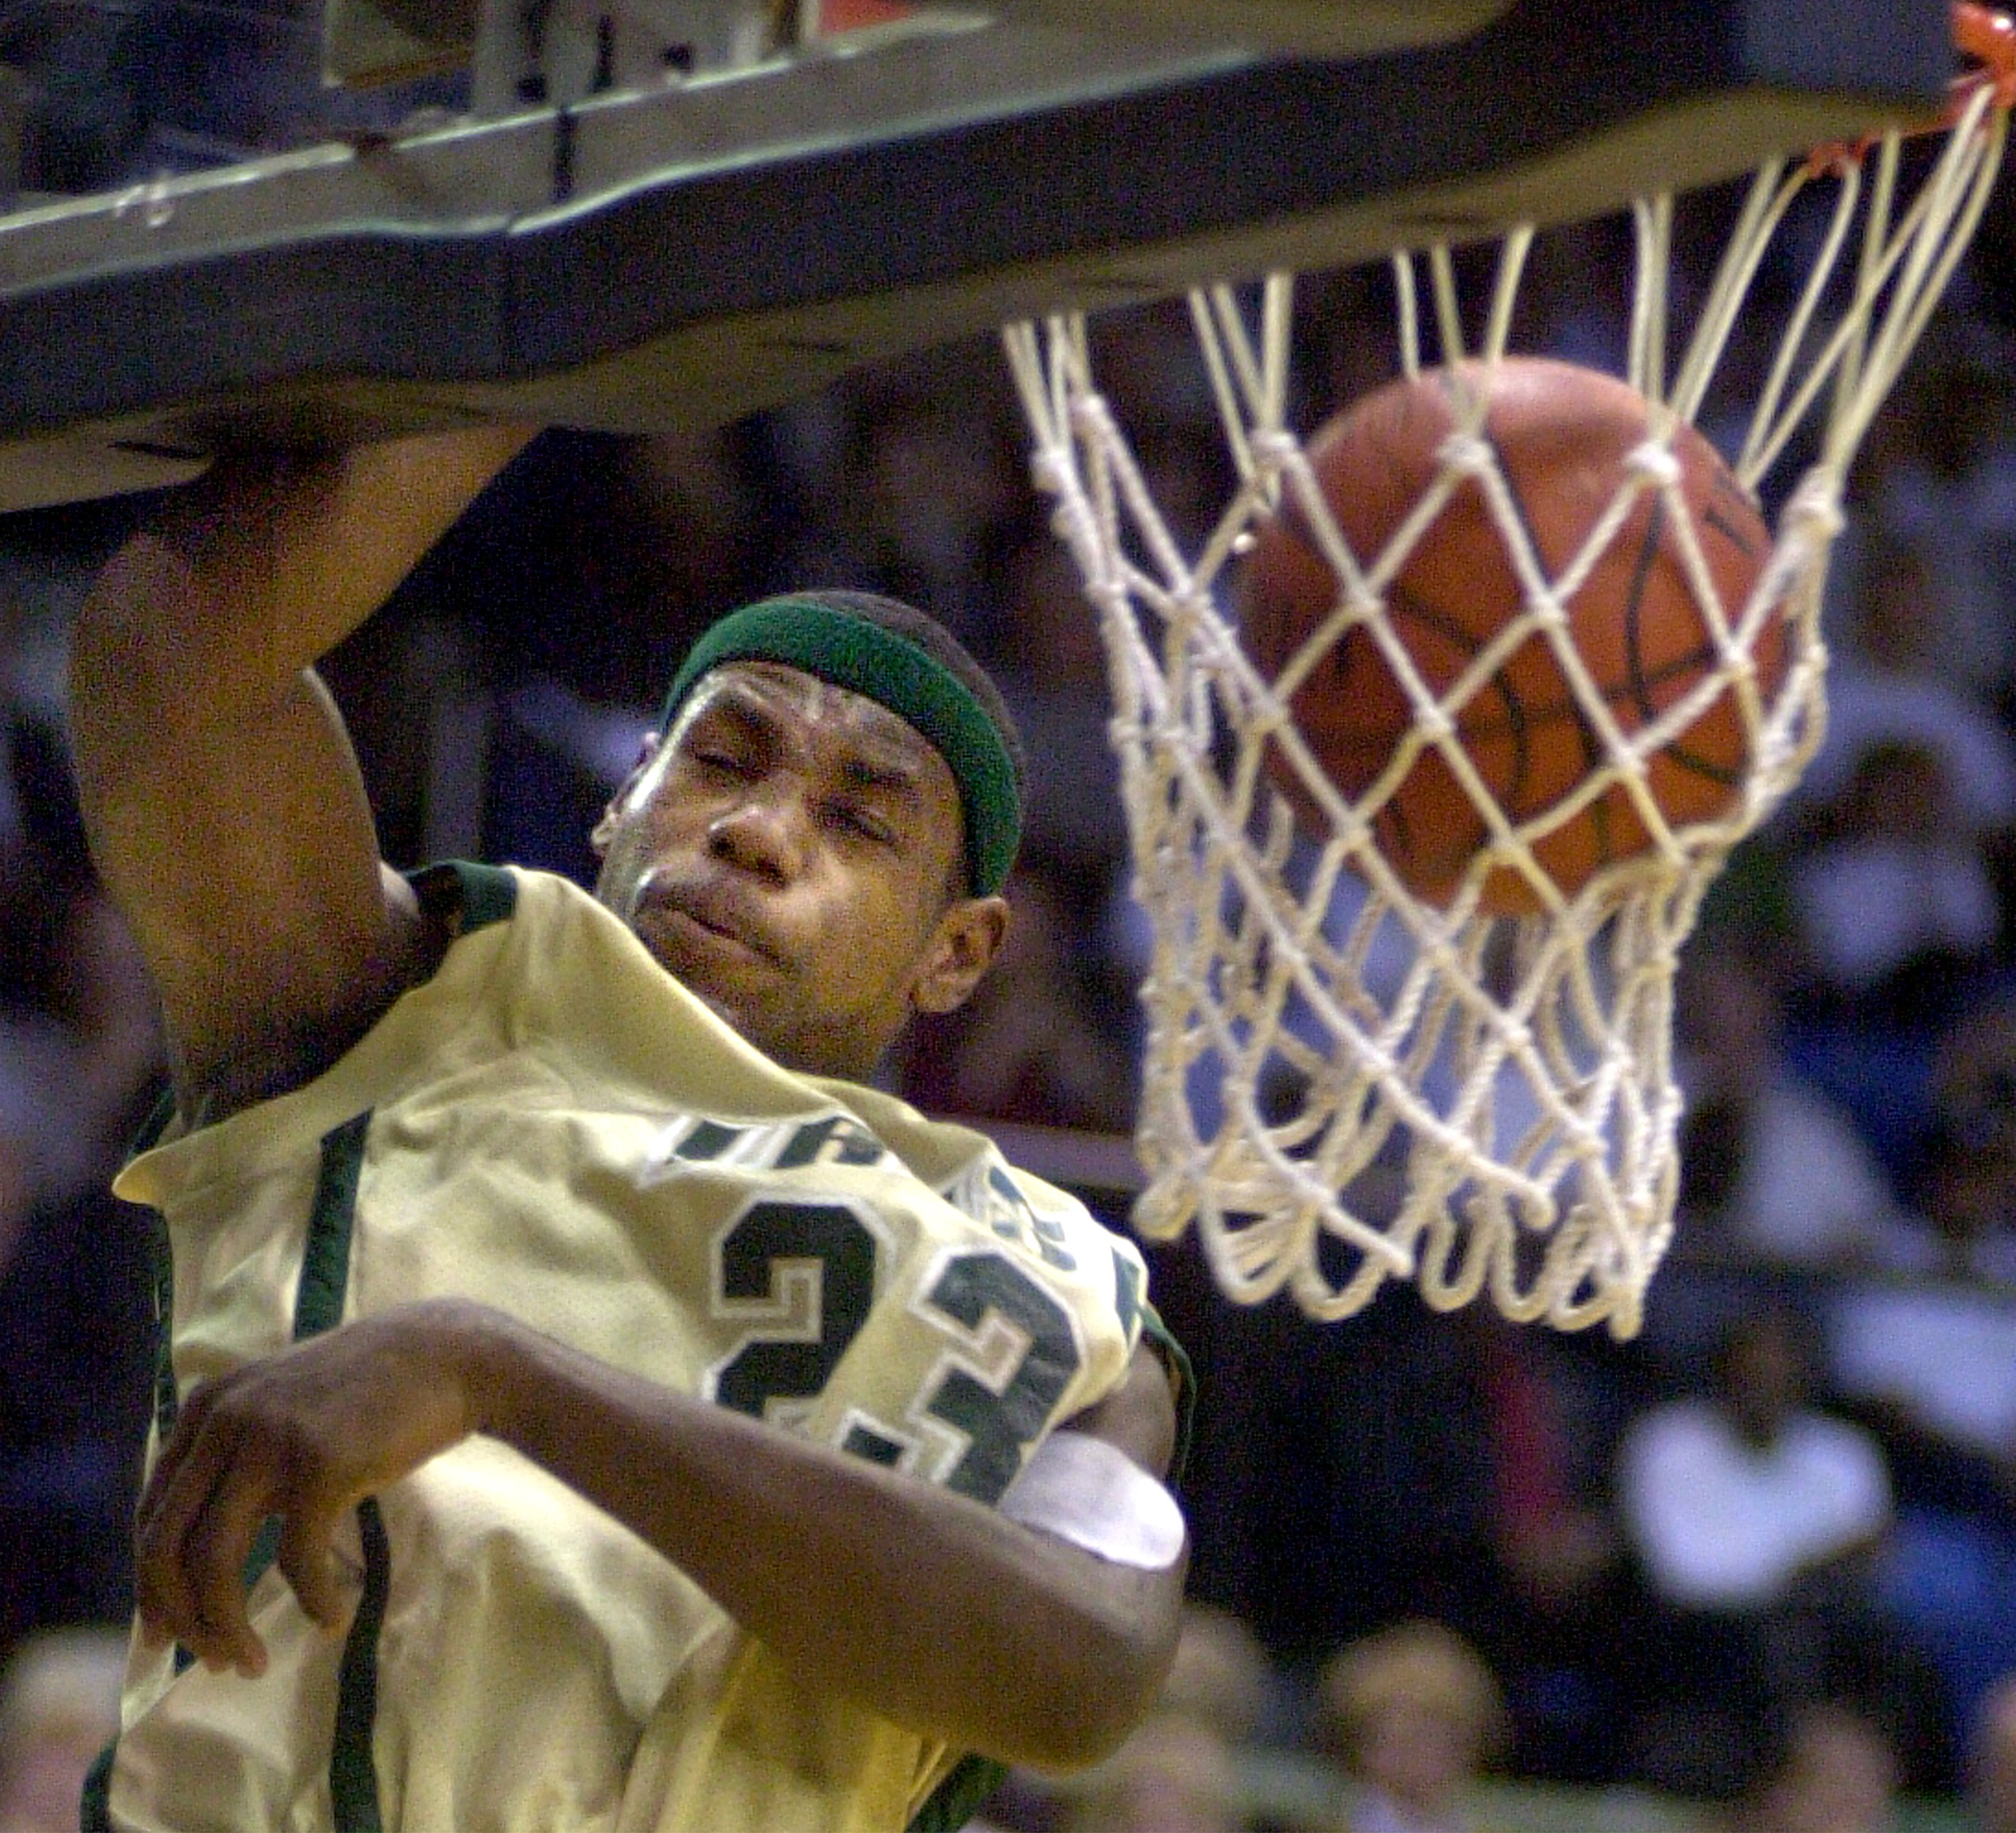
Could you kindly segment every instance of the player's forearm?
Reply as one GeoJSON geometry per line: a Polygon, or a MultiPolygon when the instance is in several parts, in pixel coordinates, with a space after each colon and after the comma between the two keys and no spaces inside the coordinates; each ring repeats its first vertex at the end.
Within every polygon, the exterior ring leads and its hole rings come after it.
{"type": "Polygon", "coordinates": [[[501,1320],[482,1321],[474,1347],[475,1413],[484,1425],[658,1547],[773,1651],[816,1685],[862,1701],[898,1721],[1004,1760],[1063,1769],[1097,1759],[1124,1737],[1158,1688],[1173,1650],[1183,1577],[1180,1567],[1154,1574],[1106,1562],[1017,1525],[969,1500],[792,1437],[739,1414],[634,1380],[501,1320]]]}

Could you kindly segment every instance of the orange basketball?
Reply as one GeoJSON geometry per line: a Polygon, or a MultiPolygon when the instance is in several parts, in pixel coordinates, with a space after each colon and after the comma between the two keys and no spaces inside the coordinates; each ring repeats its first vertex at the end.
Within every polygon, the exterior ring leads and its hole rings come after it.
{"type": "MultiPolygon", "coordinates": [[[[1546,577],[1558,579],[1611,504],[1647,430],[1648,403],[1620,379],[1551,359],[1507,358],[1490,373],[1484,435],[1493,443],[1546,577]]],[[[1572,643],[1621,729],[1629,735],[1657,718],[1717,666],[1710,625],[1692,590],[1665,500],[1646,490],[1566,609],[1572,643]]],[[[1440,696],[1522,608],[1521,582],[1479,481],[1464,479],[1387,591],[1391,625],[1427,684],[1440,696]]],[[[1523,640],[1453,716],[1463,744],[1485,784],[1515,825],[1543,814],[1579,787],[1605,753],[1544,634],[1523,640]]],[[[1439,450],[1456,423],[1450,375],[1436,370],[1378,389],[1325,424],[1306,447],[1325,498],[1355,556],[1369,565],[1437,474],[1439,450]]],[[[1360,797],[1385,770],[1414,716],[1407,694],[1370,634],[1355,627],[1318,661],[1292,698],[1292,714],[1310,751],[1347,797],[1360,797]]],[[[1337,606],[1340,587],[1290,496],[1258,532],[1239,587],[1243,640],[1271,680],[1337,606]]],[[[1422,751],[1373,824],[1379,849],[1417,895],[1445,903],[1487,838],[1487,826],[1439,749],[1422,751]]],[[[1770,551],[1771,536],[1758,509],[1704,436],[1683,426],[1672,446],[1704,558],[1729,619],[1740,615],[1770,551]]],[[[1713,819],[1730,809],[1751,762],[1746,725],[1728,688],[1649,760],[1647,788],[1671,824],[1713,819]]],[[[1650,835],[1621,782],[1534,845],[1534,857],[1571,895],[1603,865],[1645,850],[1650,835]]],[[[1503,866],[1486,879],[1484,907],[1505,914],[1539,908],[1530,884],[1503,866]]],[[[1769,625],[1752,659],[1767,704],[1788,665],[1783,630],[1769,625]]],[[[1281,756],[1273,774],[1306,817],[1312,801],[1281,756]]]]}

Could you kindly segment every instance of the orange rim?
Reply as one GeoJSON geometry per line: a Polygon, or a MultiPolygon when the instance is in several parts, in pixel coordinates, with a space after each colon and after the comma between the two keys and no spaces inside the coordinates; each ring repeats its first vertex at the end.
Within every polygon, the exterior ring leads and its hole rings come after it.
{"type": "Polygon", "coordinates": [[[1972,59],[1978,67],[1955,79],[1950,112],[1956,116],[1966,97],[1984,83],[1992,88],[1995,107],[2005,111],[2016,103],[2016,23],[2006,14],[1971,0],[1957,0],[1953,10],[1954,42],[1963,56],[1972,59]]]}
{"type": "MultiPolygon", "coordinates": [[[[1918,127],[1903,130],[1908,135],[1948,131],[1962,118],[1974,96],[1985,87],[1990,92],[1993,107],[2006,113],[2016,102],[2016,24],[2010,16],[1975,0],[1954,0],[1952,11],[1953,41],[1958,52],[1973,65],[1951,80],[1947,102],[1937,116],[1918,127]]],[[[1807,168],[1815,174],[1839,171],[1848,165],[1858,163],[1884,136],[1872,133],[1855,140],[1825,143],[1810,153],[1807,168]]]]}

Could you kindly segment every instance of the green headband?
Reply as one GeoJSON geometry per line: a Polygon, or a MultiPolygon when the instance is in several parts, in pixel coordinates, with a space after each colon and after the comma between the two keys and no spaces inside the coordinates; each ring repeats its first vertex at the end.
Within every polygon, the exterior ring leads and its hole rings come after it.
{"type": "Polygon", "coordinates": [[[1018,850],[1021,821],[1019,789],[1007,744],[993,719],[965,683],[919,645],[875,622],[810,598],[785,597],[763,601],[734,612],[710,628],[691,648],[671,685],[661,717],[661,729],[669,735],[676,714],[694,685],[712,669],[733,661],[767,661],[790,666],[872,700],[899,715],[930,741],[948,763],[959,789],[964,819],[967,881],[974,895],[990,895],[1001,891],[1018,850]]]}

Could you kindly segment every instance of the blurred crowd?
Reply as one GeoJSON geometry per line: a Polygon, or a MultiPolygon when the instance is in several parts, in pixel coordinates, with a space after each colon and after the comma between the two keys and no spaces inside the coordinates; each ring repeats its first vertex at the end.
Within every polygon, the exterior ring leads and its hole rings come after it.
{"type": "MultiPolygon", "coordinates": [[[[2016,1833],[2016,238],[2002,213],[1864,451],[1828,595],[1832,719],[1803,788],[1721,880],[1683,963],[1676,1031],[1687,1102],[1679,1241],[1632,1344],[1512,1328],[1482,1310],[1437,1318],[1399,1291],[1343,1327],[1219,1302],[1191,1249],[1154,1249],[1161,1306],[1198,1361],[1202,1396],[1190,1474],[1196,1614],[1162,1710],[1112,1763],[1072,1782],[1019,1776],[987,1811],[1000,1833],[1210,1833],[1266,1827],[1425,1833],[1490,1824],[1485,1775],[1592,1791],[1644,1789],[1755,1833],[1877,1833],[1910,1797],[1940,1796],[1985,1833],[2016,1833]]],[[[631,439],[556,431],[540,439],[326,672],[352,722],[392,858],[504,857],[589,878],[586,836],[686,645],[717,614],[764,592],[810,583],[882,589],[927,606],[995,670],[1028,734],[1034,792],[1011,947],[977,1000],[917,1033],[889,1081],[930,1111],[1110,1139],[1133,1125],[1142,944],[1106,730],[1109,697],[1097,628],[1034,490],[999,353],[984,343],[936,350],[720,431],[631,439]]],[[[67,767],[62,685],[64,631],[93,570],[147,505],[112,502],[0,521],[0,1832],[68,1823],[80,1753],[101,1732],[129,1578],[126,1542],[153,1348],[150,1220],[106,1195],[107,1178],[163,1081],[161,1044],[128,937],[90,872],[67,767]]],[[[140,7],[0,12],[0,57],[69,86],[28,135],[19,171],[33,189],[85,189],[287,138],[302,100],[201,34],[232,10],[186,11],[166,60],[140,7]]],[[[1147,307],[1101,321],[1101,366],[1177,539],[1197,540],[1228,490],[1228,459],[1181,310],[1147,307]]],[[[1527,286],[1519,345],[1614,366],[1626,308],[1629,228],[1610,222],[1543,238],[1527,286]]],[[[1377,270],[1305,284],[1295,326],[1304,426],[1393,373],[1393,305],[1377,270]]],[[[1705,423],[1732,419],[1756,378],[1739,361],[1705,423]]],[[[1126,1192],[1092,1183],[1085,1193],[1123,1224],[1126,1192]]]]}

